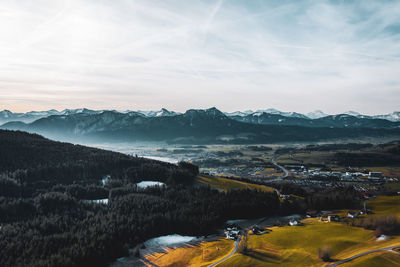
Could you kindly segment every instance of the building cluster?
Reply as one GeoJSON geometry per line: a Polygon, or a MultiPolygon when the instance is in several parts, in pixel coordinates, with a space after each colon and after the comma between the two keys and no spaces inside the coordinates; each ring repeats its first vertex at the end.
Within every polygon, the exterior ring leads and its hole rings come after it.
{"type": "Polygon", "coordinates": [[[385,177],[382,172],[374,171],[365,172],[353,171],[344,171],[346,172],[338,171],[330,171],[319,169],[308,169],[304,166],[300,165],[286,165],[292,176],[314,180],[321,180],[341,182],[359,182],[373,184],[377,184],[391,182],[399,182],[400,178],[392,177],[385,177]]]}
{"type": "Polygon", "coordinates": [[[227,227],[224,233],[225,233],[226,238],[229,239],[235,240],[239,237],[240,233],[240,231],[237,227],[233,226],[231,227],[227,227]]]}

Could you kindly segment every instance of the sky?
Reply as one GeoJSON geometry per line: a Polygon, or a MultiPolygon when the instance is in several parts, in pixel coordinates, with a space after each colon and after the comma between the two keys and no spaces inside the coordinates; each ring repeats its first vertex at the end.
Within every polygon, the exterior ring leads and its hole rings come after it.
{"type": "Polygon", "coordinates": [[[0,0],[0,110],[7,109],[16,112],[85,107],[93,109],[142,110],[157,110],[163,107],[181,112],[191,108],[208,108],[214,106],[224,111],[274,108],[284,111],[307,112],[318,109],[331,114],[352,110],[367,114],[382,114],[400,110],[400,1],[322,1],[217,0],[213,1],[137,0],[0,0]]]}

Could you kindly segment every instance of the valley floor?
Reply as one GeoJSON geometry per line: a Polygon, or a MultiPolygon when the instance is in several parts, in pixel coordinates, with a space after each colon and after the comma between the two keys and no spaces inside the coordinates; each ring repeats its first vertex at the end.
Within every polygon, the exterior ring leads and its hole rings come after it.
{"type": "MultiPolygon", "coordinates": [[[[373,231],[351,226],[341,222],[329,222],[321,221],[317,218],[308,218],[302,220],[299,226],[265,227],[265,233],[254,235],[249,231],[247,244],[248,250],[246,254],[236,253],[216,266],[329,266],[335,266],[340,263],[340,266],[379,266],[400,266],[400,252],[395,248],[400,247],[400,236],[392,236],[385,240],[378,241],[374,236],[373,231]],[[324,262],[319,258],[318,253],[320,248],[328,248],[332,254],[330,262],[324,262]],[[347,262],[340,262],[351,257],[355,258],[347,262]],[[387,248],[391,249],[379,251],[387,248]]],[[[222,238],[212,242],[203,242],[194,246],[169,249],[164,253],[158,253],[146,256],[149,261],[148,266],[156,265],[161,266],[208,266],[224,258],[232,252],[234,245],[233,241],[222,238]]],[[[375,214],[370,216],[390,214],[400,216],[400,197],[379,197],[369,202],[375,214]]],[[[342,212],[337,210],[336,214],[342,212]]]]}

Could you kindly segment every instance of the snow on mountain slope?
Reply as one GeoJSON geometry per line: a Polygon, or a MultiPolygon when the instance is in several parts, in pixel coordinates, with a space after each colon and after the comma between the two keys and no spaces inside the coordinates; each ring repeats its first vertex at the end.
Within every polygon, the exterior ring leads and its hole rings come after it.
{"type": "Polygon", "coordinates": [[[179,115],[182,113],[166,110],[168,109],[162,108],[161,110],[157,111],[140,111],[142,110],[135,111],[142,114],[146,116],[147,117],[155,117],[170,116],[174,116],[179,115]]]}
{"type": "Polygon", "coordinates": [[[259,116],[263,114],[264,113],[279,115],[287,117],[306,118],[308,117],[303,114],[302,114],[294,112],[283,112],[273,108],[269,108],[269,109],[253,111],[251,110],[243,111],[239,111],[228,113],[227,112],[224,114],[230,117],[235,116],[240,116],[242,117],[250,115],[259,116]]]}
{"type": "Polygon", "coordinates": [[[389,114],[379,115],[372,116],[372,118],[385,119],[390,121],[394,121],[395,122],[400,121],[400,113],[399,111],[395,111],[395,112],[389,114]]]}
{"type": "Polygon", "coordinates": [[[329,114],[327,114],[320,110],[315,110],[315,111],[307,113],[306,116],[311,119],[318,119],[324,117],[329,116],[329,114]]]}

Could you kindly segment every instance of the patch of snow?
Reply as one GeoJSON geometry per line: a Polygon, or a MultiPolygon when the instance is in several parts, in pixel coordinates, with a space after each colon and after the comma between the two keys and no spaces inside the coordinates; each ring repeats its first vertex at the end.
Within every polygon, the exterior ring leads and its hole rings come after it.
{"type": "Polygon", "coordinates": [[[320,110],[315,110],[315,111],[307,113],[306,116],[310,118],[311,119],[316,119],[324,117],[329,116],[329,115],[320,110]]]}
{"type": "Polygon", "coordinates": [[[140,110],[136,111],[135,112],[139,113],[147,117],[156,117],[173,116],[179,115],[182,113],[166,110],[168,109],[162,108],[161,110],[157,111],[144,111],[140,110]]]}
{"type": "Polygon", "coordinates": [[[375,240],[379,241],[383,241],[388,239],[389,237],[385,235],[382,235],[380,236],[375,240]]]}
{"type": "Polygon", "coordinates": [[[160,187],[165,185],[164,183],[155,181],[143,181],[141,182],[136,184],[137,186],[137,187],[141,188],[145,188],[154,186],[158,186],[160,187]]]}
{"type": "Polygon", "coordinates": [[[398,121],[400,121],[400,113],[399,111],[395,112],[397,111],[394,112],[389,114],[379,115],[372,116],[372,118],[379,119],[384,119],[395,122],[398,121]]]}
{"type": "Polygon", "coordinates": [[[349,111],[342,113],[345,114],[357,117],[360,116],[361,116],[363,115],[359,113],[354,111],[349,111]]]}
{"type": "Polygon", "coordinates": [[[245,111],[241,112],[243,111],[227,112],[223,113],[228,116],[239,116],[243,117],[254,113],[252,110],[249,110],[245,111]]]}
{"type": "Polygon", "coordinates": [[[105,186],[111,177],[110,175],[107,175],[103,177],[102,180],[102,185],[105,186]]]}
{"type": "Polygon", "coordinates": [[[172,234],[174,235],[169,235],[165,236],[157,237],[146,241],[144,244],[146,247],[164,247],[177,245],[188,242],[193,241],[197,238],[196,237],[190,236],[183,236],[176,234],[172,234]]]}
{"type": "Polygon", "coordinates": [[[86,202],[91,203],[102,204],[106,204],[107,206],[108,202],[108,198],[104,199],[100,199],[92,200],[86,200],[86,202]]]}

